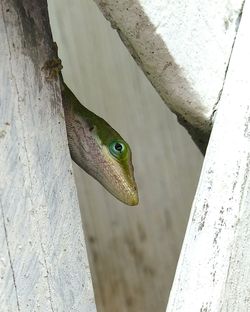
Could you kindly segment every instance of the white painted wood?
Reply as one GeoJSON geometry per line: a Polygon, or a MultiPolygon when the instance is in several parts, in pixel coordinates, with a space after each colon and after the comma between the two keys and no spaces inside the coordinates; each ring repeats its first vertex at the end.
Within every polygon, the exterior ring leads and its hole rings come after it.
{"type": "Polygon", "coordinates": [[[0,139],[0,295],[0,312],[31,311],[68,311],[87,312],[96,311],[79,210],[66,136],[59,84],[55,81],[46,82],[45,73],[41,69],[46,61],[54,56],[47,14],[46,1],[18,1],[0,0],[0,7],[0,139]]]}
{"type": "Polygon", "coordinates": [[[204,150],[207,143],[207,135],[211,129],[213,112],[218,101],[223,84],[231,50],[233,44],[243,0],[223,0],[201,1],[194,0],[190,1],[177,0],[122,0],[118,1],[108,0],[94,0],[105,16],[118,31],[122,39],[137,62],[170,109],[177,114],[185,127],[187,127],[198,145],[204,150]]]}
{"type": "Polygon", "coordinates": [[[250,159],[250,80],[249,76],[250,60],[249,30],[250,26],[250,1],[246,0],[238,33],[232,55],[221,99],[218,105],[218,109],[198,188],[193,205],[191,214],[168,305],[167,312],[181,311],[206,312],[212,311],[229,312],[245,312],[250,311],[250,272],[249,268],[250,258],[250,181],[249,177],[250,159]]]}
{"type": "Polygon", "coordinates": [[[136,177],[139,189],[140,203],[139,207],[128,207],[119,202],[103,189],[101,185],[75,165],[75,172],[81,209],[84,216],[84,225],[90,258],[90,263],[98,312],[161,312],[166,310],[167,296],[171,286],[180,249],[203,158],[184,129],[177,123],[175,115],[171,113],[129,54],[116,32],[111,27],[92,0],[74,0],[69,4],[69,0],[51,0],[49,9],[54,39],[58,44],[60,56],[63,62],[64,79],[84,105],[107,120],[131,144],[136,177]]]}

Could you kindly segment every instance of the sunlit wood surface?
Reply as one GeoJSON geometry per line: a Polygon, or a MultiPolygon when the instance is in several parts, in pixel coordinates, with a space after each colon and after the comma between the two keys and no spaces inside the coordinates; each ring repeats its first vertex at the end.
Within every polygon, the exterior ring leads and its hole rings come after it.
{"type": "Polygon", "coordinates": [[[46,0],[20,1],[0,0],[0,133],[0,312],[7,312],[74,312],[96,312],[94,297],[83,234],[75,184],[72,175],[72,164],[68,148],[59,83],[54,80],[48,80],[44,64],[55,57],[46,7],[46,0]]]}
{"type": "Polygon", "coordinates": [[[249,72],[250,64],[250,47],[248,43],[250,24],[250,1],[246,0],[244,5],[237,35],[231,57],[214,124],[202,171],[198,189],[196,194],[184,243],[168,305],[167,312],[199,312],[203,311],[238,312],[245,312],[250,311],[249,291],[250,287],[250,273],[249,269],[250,257],[250,177],[249,173],[250,163],[250,94],[249,90],[250,82],[249,72]]]}
{"type": "Polygon", "coordinates": [[[171,113],[142,73],[120,40],[117,34],[103,17],[94,3],[89,0],[50,0],[49,5],[53,35],[59,47],[59,54],[63,61],[65,80],[84,105],[107,120],[132,146],[136,179],[139,187],[140,203],[139,207],[128,207],[120,203],[108,193],[94,180],[75,165],[75,173],[87,242],[98,311],[105,312],[160,312],[165,311],[168,295],[171,285],[184,233],[202,162],[202,156],[185,131],[177,122],[175,116],[171,113]]]}

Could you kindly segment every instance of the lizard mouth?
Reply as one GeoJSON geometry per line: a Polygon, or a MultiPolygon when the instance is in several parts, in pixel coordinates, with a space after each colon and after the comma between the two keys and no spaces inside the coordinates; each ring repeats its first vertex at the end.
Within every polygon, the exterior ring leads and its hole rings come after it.
{"type": "Polygon", "coordinates": [[[124,188],[123,192],[121,192],[120,196],[116,196],[120,201],[130,206],[133,206],[138,205],[139,201],[138,191],[136,185],[134,184],[133,186],[129,186],[129,188],[127,189],[124,188]]]}
{"type": "Polygon", "coordinates": [[[130,206],[134,206],[138,204],[139,200],[138,191],[136,183],[133,175],[128,177],[122,172],[116,171],[113,167],[112,170],[109,170],[109,174],[107,173],[98,178],[97,176],[96,178],[112,195],[125,204],[130,206]]]}

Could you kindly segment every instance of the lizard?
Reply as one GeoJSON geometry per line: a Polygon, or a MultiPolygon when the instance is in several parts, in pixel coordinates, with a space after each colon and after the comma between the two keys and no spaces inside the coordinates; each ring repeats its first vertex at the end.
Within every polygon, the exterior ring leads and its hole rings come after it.
{"type": "Polygon", "coordinates": [[[132,160],[132,153],[129,144],[121,137],[119,133],[115,130],[103,119],[85,107],[80,102],[66,84],[63,79],[61,71],[62,69],[61,61],[58,57],[46,62],[42,69],[49,71],[49,76],[45,77],[50,80],[59,74],[59,78],[60,82],[62,99],[69,147],[71,157],[77,165],[103,185],[103,187],[119,200],[124,203],[131,206],[137,205],[139,201],[138,191],[134,176],[134,170],[132,160]]]}

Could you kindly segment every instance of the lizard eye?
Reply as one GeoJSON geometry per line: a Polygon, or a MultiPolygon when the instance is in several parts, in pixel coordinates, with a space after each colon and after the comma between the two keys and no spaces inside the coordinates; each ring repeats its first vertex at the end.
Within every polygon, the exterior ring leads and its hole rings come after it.
{"type": "Polygon", "coordinates": [[[119,141],[116,141],[112,142],[109,146],[109,150],[112,155],[118,159],[123,159],[127,154],[127,148],[125,144],[119,141]]]}

